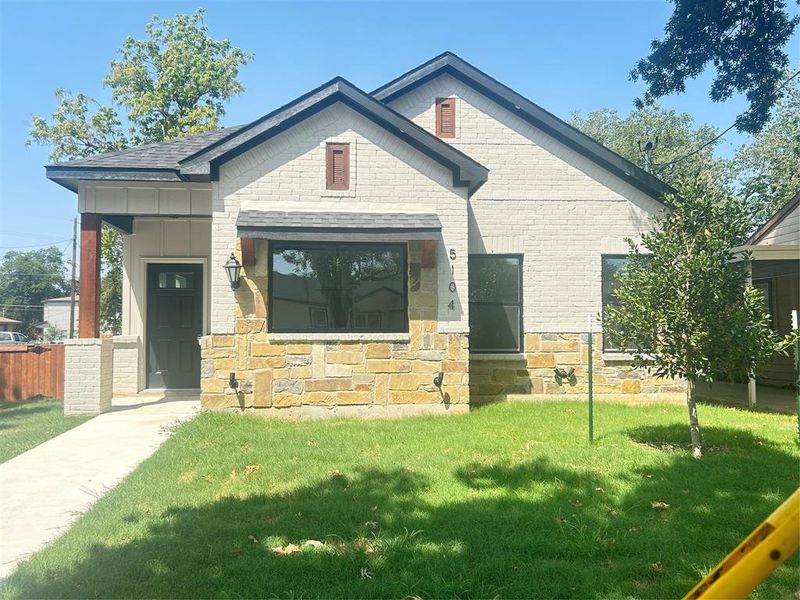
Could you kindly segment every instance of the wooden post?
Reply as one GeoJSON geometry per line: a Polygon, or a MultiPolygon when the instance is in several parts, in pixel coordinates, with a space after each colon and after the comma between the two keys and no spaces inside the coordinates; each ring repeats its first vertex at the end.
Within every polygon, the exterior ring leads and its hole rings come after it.
{"type": "Polygon", "coordinates": [[[102,222],[99,215],[91,213],[82,213],[81,218],[80,268],[79,338],[99,338],[100,291],[101,243],[102,222]]]}

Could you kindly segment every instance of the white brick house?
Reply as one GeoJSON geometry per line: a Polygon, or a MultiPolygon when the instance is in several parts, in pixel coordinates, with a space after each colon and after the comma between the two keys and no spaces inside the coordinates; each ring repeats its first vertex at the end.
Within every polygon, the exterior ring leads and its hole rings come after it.
{"type": "Polygon", "coordinates": [[[333,414],[387,415],[467,410],[470,404],[516,395],[585,394],[587,361],[595,361],[595,390],[602,395],[660,397],[680,394],[681,387],[630,368],[629,356],[604,349],[598,333],[595,354],[589,358],[584,334],[588,315],[600,313],[627,238],[645,231],[671,188],[452,54],[446,52],[369,94],[339,77],[247,125],[47,167],[48,177],[77,192],[82,219],[80,337],[98,339],[97,249],[102,221],[124,232],[123,335],[113,339],[113,361],[101,342],[70,344],[71,363],[93,360],[105,377],[68,374],[66,405],[98,411],[108,406],[111,394],[130,394],[149,388],[200,388],[205,407],[257,409],[271,414],[321,416],[333,414]],[[243,267],[232,286],[224,266],[231,256],[243,267]],[[97,398],[95,407],[86,408],[86,397],[97,398]],[[559,378],[555,367],[573,372],[559,378]]]}

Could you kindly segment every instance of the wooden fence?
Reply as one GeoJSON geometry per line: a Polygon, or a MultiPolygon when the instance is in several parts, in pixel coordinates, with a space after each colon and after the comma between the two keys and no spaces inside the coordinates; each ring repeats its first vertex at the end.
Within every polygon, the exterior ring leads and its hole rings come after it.
{"type": "Polygon", "coordinates": [[[0,401],[19,401],[38,396],[57,398],[63,398],[64,390],[65,358],[64,345],[50,344],[25,345],[20,344],[0,344],[0,401]]]}

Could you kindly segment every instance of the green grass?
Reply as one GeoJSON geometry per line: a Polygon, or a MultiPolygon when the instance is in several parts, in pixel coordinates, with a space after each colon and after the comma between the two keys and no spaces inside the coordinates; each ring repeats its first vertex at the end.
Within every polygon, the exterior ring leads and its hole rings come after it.
{"type": "Polygon", "coordinates": [[[86,421],[90,417],[72,416],[63,416],[63,402],[59,400],[44,399],[21,402],[0,402],[0,464],[86,421]]]}
{"type": "MultiPolygon", "coordinates": [[[[463,416],[380,421],[275,422],[249,416],[205,413],[180,428],[158,452],[91,509],[65,536],[21,565],[3,590],[6,597],[370,597],[479,598],[492,597],[669,598],[681,596],[798,486],[798,452],[792,418],[706,406],[699,408],[707,455],[697,461],[687,452],[688,425],[684,407],[661,405],[634,408],[618,404],[599,404],[596,413],[596,442],[591,448],[586,441],[586,405],[575,401],[488,406],[463,416]],[[286,555],[275,554],[270,548],[320,539],[325,546],[286,555]],[[667,503],[669,508],[653,508],[653,502],[667,503]]],[[[756,598],[792,597],[796,591],[798,562],[796,554],[758,589],[756,598]]]]}

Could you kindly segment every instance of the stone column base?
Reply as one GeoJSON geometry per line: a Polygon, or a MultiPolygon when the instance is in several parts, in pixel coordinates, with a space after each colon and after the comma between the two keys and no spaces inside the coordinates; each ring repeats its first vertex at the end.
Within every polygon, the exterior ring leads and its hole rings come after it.
{"type": "Polygon", "coordinates": [[[64,409],[65,415],[95,415],[109,410],[111,406],[113,383],[113,343],[111,338],[80,338],[65,341],[65,366],[64,409]]]}

